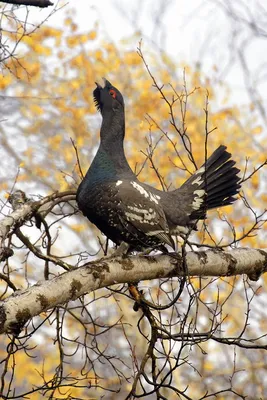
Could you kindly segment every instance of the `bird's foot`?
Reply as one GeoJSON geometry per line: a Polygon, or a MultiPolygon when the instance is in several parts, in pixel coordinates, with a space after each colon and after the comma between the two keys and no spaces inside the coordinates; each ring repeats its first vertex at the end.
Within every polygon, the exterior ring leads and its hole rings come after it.
{"type": "Polygon", "coordinates": [[[151,248],[147,248],[140,252],[138,255],[142,256],[146,256],[150,254],[154,249],[153,247],[149,247],[151,248]]]}
{"type": "Polygon", "coordinates": [[[125,242],[122,242],[119,246],[113,253],[111,257],[113,258],[120,257],[124,257],[128,254],[130,246],[130,245],[125,242]]]}
{"type": "Polygon", "coordinates": [[[163,245],[155,245],[157,246],[147,248],[142,250],[138,255],[142,256],[146,256],[150,254],[153,251],[158,250],[165,254],[165,253],[167,254],[169,253],[167,248],[163,245]]]}

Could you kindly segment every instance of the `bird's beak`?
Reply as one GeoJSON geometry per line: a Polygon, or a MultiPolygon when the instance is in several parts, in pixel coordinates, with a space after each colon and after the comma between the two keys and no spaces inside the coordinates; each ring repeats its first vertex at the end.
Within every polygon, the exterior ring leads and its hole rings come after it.
{"type": "Polygon", "coordinates": [[[95,82],[96,85],[98,89],[103,89],[101,85],[102,84],[100,84],[97,82],[95,82]]]}
{"type": "Polygon", "coordinates": [[[102,77],[104,84],[104,85],[103,87],[100,83],[96,82],[95,83],[98,89],[103,89],[106,85],[107,81],[105,77],[102,77]]]}

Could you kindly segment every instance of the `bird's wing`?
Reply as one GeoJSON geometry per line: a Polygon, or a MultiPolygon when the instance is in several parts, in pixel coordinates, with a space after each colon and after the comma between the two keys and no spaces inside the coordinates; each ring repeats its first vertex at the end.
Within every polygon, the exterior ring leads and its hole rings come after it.
{"type": "Polygon", "coordinates": [[[114,191],[116,199],[118,214],[122,223],[126,226],[131,225],[136,229],[146,235],[152,237],[156,237],[159,241],[172,247],[174,247],[174,243],[169,232],[169,229],[164,212],[160,204],[158,196],[144,188],[140,182],[124,180],[118,180],[115,184],[116,190],[114,191]]]}

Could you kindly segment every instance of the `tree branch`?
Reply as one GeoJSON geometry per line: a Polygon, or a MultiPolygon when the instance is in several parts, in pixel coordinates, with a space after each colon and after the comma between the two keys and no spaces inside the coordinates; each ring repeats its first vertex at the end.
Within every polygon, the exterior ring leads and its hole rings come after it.
{"type": "MultiPolygon", "coordinates": [[[[107,257],[86,264],[63,274],[48,281],[39,282],[28,289],[17,291],[0,303],[0,333],[8,332],[19,334],[24,325],[30,318],[56,306],[76,299],[80,296],[89,292],[118,283],[135,282],[152,279],[183,275],[182,261],[169,255],[160,255],[154,256],[136,256],[124,258],[117,258],[107,257]]],[[[209,250],[205,252],[188,252],[186,258],[189,276],[228,276],[246,274],[253,280],[257,280],[261,274],[267,271],[267,250],[257,249],[240,249],[227,252],[215,250],[209,250]]]]}
{"type": "Polygon", "coordinates": [[[60,202],[64,202],[72,200],[75,200],[75,191],[68,191],[59,193],[57,192],[52,194],[46,197],[39,201],[32,201],[28,199],[23,191],[18,190],[10,196],[10,202],[12,206],[14,211],[8,215],[3,218],[0,222],[0,261],[3,261],[9,257],[13,255],[13,251],[4,245],[4,241],[9,237],[10,233],[21,226],[32,218],[38,212],[41,216],[45,215],[52,210],[54,206],[60,202]]]}
{"type": "Polygon", "coordinates": [[[55,4],[48,0],[1,0],[2,3],[4,3],[16,5],[35,6],[35,7],[46,8],[46,7],[54,5],[55,4]]]}

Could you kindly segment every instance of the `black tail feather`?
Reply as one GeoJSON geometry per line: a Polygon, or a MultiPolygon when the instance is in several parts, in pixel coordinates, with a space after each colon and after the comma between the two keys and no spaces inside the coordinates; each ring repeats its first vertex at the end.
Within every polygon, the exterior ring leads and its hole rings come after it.
{"type": "MultiPolygon", "coordinates": [[[[234,168],[232,167],[231,169],[222,167],[220,171],[220,178],[223,183],[223,181],[227,181],[231,178],[234,177],[238,179],[239,181],[239,177],[236,175],[238,174],[240,170],[238,168],[234,167],[234,168]]],[[[215,175],[211,175],[208,179],[209,184],[210,188],[217,186],[218,182],[218,177],[216,173],[215,175]]]]}
{"type": "Polygon", "coordinates": [[[200,205],[198,210],[192,210],[191,219],[201,219],[205,218],[206,212],[207,210],[231,204],[237,199],[233,196],[236,196],[241,188],[239,174],[240,170],[233,166],[236,164],[234,160],[230,160],[231,154],[226,151],[226,146],[220,145],[207,160],[205,164],[188,179],[183,186],[192,187],[192,193],[199,193],[198,190],[205,190],[204,200],[200,205]]]}
{"type": "Polygon", "coordinates": [[[226,177],[218,178],[217,182],[213,182],[210,187],[208,181],[207,183],[207,187],[206,191],[207,195],[206,202],[207,202],[215,197],[221,197],[221,198],[226,195],[226,192],[232,193],[235,189],[239,189],[241,185],[235,185],[240,181],[239,177],[235,175],[235,176],[230,177],[227,179],[224,178],[226,177]]]}

